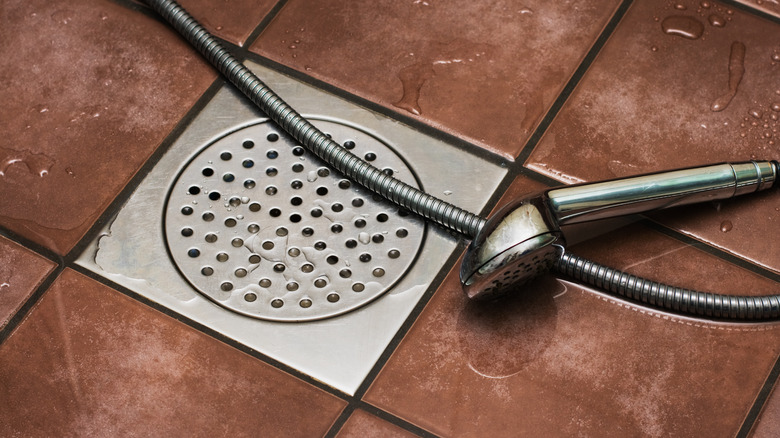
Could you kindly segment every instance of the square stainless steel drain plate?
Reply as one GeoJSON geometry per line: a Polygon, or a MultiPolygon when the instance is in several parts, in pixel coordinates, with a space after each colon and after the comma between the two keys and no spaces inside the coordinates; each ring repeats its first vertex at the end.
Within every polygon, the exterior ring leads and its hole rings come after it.
{"type": "MultiPolygon", "coordinates": [[[[100,236],[84,251],[77,263],[144,296],[344,392],[353,394],[455,247],[454,238],[348,181],[309,153],[260,114],[229,86],[219,91],[160,160],[100,236]]],[[[289,103],[340,144],[395,177],[470,210],[479,211],[505,174],[505,170],[393,121],[257,65],[249,66],[289,103]]]]}

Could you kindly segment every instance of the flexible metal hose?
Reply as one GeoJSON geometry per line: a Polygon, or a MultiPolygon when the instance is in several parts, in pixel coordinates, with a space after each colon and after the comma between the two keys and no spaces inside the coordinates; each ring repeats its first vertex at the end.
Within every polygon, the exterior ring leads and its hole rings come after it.
{"type": "MultiPolygon", "coordinates": [[[[228,51],[201,25],[173,0],[145,0],[149,5],[167,21],[234,85],[253,102],[272,120],[310,151],[350,178],[394,203],[449,229],[474,238],[485,225],[485,219],[421,191],[384,173],[353,154],[332,140],[294,110],[228,51]]],[[[747,297],[723,295],[691,291],[653,282],[600,265],[567,253],[554,264],[556,270],[594,287],[603,288],[617,294],[669,310],[716,318],[743,319],[756,320],[780,317],[780,296],[747,297]]]]}

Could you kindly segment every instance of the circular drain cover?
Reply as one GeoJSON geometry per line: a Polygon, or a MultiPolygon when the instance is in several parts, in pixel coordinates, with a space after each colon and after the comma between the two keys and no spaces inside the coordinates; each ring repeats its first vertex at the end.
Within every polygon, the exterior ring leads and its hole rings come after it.
{"type": "MultiPolygon", "coordinates": [[[[401,278],[415,259],[424,238],[424,222],[343,177],[269,122],[246,127],[217,140],[198,153],[179,174],[168,196],[164,222],[166,241],[170,254],[181,273],[198,291],[222,306],[244,315],[275,321],[297,321],[321,319],[350,311],[380,296],[401,278]]],[[[318,121],[318,127],[352,152],[407,183],[418,187],[414,176],[403,160],[385,145],[367,133],[334,122],[318,121]]]]}

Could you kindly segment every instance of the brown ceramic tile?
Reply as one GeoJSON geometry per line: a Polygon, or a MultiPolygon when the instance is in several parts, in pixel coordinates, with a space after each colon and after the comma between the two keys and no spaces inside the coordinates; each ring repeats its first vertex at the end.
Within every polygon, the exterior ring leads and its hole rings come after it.
{"type": "Polygon", "coordinates": [[[768,14],[780,17],[780,2],[777,0],[735,0],[735,1],[759,10],[768,14]]]}
{"type": "MultiPolygon", "coordinates": [[[[590,290],[568,281],[545,277],[526,287],[526,292],[495,303],[467,303],[454,269],[438,291],[369,390],[364,400],[435,433],[447,436],[560,436],[585,435],[608,436],[734,436],[780,352],[780,324],[733,324],[701,321],[659,312],[590,290]]],[[[719,292],[780,293],[777,284],[635,224],[572,247],[572,251],[627,271],[684,286],[719,292]]],[[[528,184],[521,181],[509,191],[524,191],[528,184]]]]}
{"type": "Polygon", "coordinates": [[[342,401],[215,340],[73,271],[66,270],[27,318],[0,347],[0,399],[13,402],[0,403],[0,436],[252,436],[322,436],[346,404],[342,401]]]}
{"type": "MultiPolygon", "coordinates": [[[[588,181],[725,161],[743,161],[751,159],[777,159],[780,155],[777,130],[780,126],[780,112],[776,111],[780,96],[777,80],[780,64],[773,58],[778,49],[777,41],[765,36],[780,33],[778,25],[715,2],[638,0],[634,4],[526,163],[529,167],[565,182],[588,181]],[[735,83],[743,65],[744,72],[732,100],[728,102],[729,80],[735,83]]],[[[660,216],[662,221],[696,237],[780,272],[780,252],[771,246],[766,236],[774,235],[780,224],[780,192],[738,201],[678,210],[660,216]]]]}
{"type": "Polygon", "coordinates": [[[52,270],[56,265],[52,262],[1,236],[0,237],[0,328],[4,327],[9,320],[52,270]]]}
{"type": "Polygon", "coordinates": [[[260,22],[270,11],[278,0],[224,0],[220,1],[198,0],[181,0],[177,2],[183,7],[201,24],[213,34],[242,47],[247,38],[260,22]]]}
{"type": "Polygon", "coordinates": [[[763,408],[763,410],[752,430],[752,436],[755,438],[771,438],[780,436],[780,391],[776,386],[763,408]]]}
{"type": "Polygon", "coordinates": [[[0,89],[0,115],[4,128],[0,151],[0,224],[61,254],[66,254],[215,78],[215,73],[172,31],[160,22],[107,1],[80,2],[58,1],[15,1],[4,2],[0,18],[0,38],[8,49],[0,59],[0,77],[4,86],[0,89]]]}
{"type": "Polygon", "coordinates": [[[359,438],[407,438],[417,436],[399,427],[389,423],[362,410],[357,409],[350,417],[339,432],[337,436],[341,438],[348,438],[352,437],[359,438]]]}
{"type": "Polygon", "coordinates": [[[488,2],[458,1],[384,1],[290,0],[253,47],[253,51],[355,94],[469,140],[510,158],[514,158],[609,19],[620,2],[608,0],[574,4],[531,0],[521,3],[500,0],[488,2]]]}

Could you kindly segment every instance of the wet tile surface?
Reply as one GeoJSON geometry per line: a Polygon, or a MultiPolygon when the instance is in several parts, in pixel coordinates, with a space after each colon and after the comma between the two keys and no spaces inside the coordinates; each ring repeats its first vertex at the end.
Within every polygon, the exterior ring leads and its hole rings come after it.
{"type": "Polygon", "coordinates": [[[409,438],[417,436],[397,426],[383,420],[362,410],[355,410],[336,436],[340,438],[382,438],[386,437],[401,438],[409,438]]]}
{"type": "Polygon", "coordinates": [[[503,1],[480,2],[396,1],[341,2],[336,0],[306,1],[290,0],[251,50],[350,92],[469,140],[508,157],[516,156],[540,120],[612,15],[619,2],[612,0],[581,3],[531,1],[522,3],[503,1]]]}
{"type": "MultiPolygon", "coordinates": [[[[780,63],[773,59],[778,44],[765,36],[780,32],[779,25],[714,2],[679,2],[685,9],[676,9],[671,2],[642,0],[634,4],[528,160],[526,166],[566,182],[589,181],[718,162],[776,158],[780,153],[777,130],[780,125],[780,90],[777,83],[780,72],[780,63]],[[733,99],[729,87],[736,84],[733,99]]],[[[780,192],[769,195],[752,197],[746,200],[695,207],[658,216],[662,222],[776,271],[780,271],[780,252],[772,249],[766,236],[774,233],[780,223],[780,192]]]]}
{"type": "Polygon", "coordinates": [[[344,406],[344,402],[217,341],[73,271],[66,270],[27,318],[0,348],[0,397],[15,403],[0,403],[0,433],[4,436],[103,435],[126,436],[222,436],[256,436],[259,431],[267,435],[312,436],[324,434],[344,406]]]}
{"type": "Polygon", "coordinates": [[[763,411],[757,421],[752,431],[752,436],[755,438],[768,438],[780,436],[780,390],[776,388],[775,389],[764,406],[763,411]]]}
{"type": "Polygon", "coordinates": [[[768,14],[778,17],[780,17],[780,2],[777,0],[736,0],[737,2],[756,9],[768,14]]]}
{"type": "Polygon", "coordinates": [[[197,0],[182,0],[177,2],[183,7],[201,24],[213,34],[242,47],[247,38],[269,12],[277,2],[273,0],[223,0],[219,1],[197,0]]]}
{"type": "Polygon", "coordinates": [[[5,127],[0,149],[0,224],[61,254],[66,254],[215,78],[214,74],[183,41],[161,23],[107,1],[86,2],[46,1],[14,1],[5,3],[0,18],[0,37],[9,49],[0,61],[0,76],[4,85],[0,91],[0,115],[5,127]]]}
{"type": "MultiPolygon", "coordinates": [[[[659,312],[591,291],[570,282],[547,277],[527,286],[527,293],[494,303],[466,302],[456,273],[452,271],[368,392],[365,400],[436,434],[448,436],[568,436],[572,435],[657,436],[680,435],[732,436],[736,432],[780,352],[780,324],[744,325],[693,320],[659,312]]],[[[723,293],[747,291],[778,293],[777,284],[638,225],[629,225],[570,248],[573,252],[632,273],[684,286],[723,293]]],[[[528,184],[520,180],[509,192],[523,191],[528,184]]]]}
{"type": "Polygon", "coordinates": [[[10,319],[20,307],[30,296],[56,265],[50,261],[1,236],[0,237],[0,328],[4,327],[10,319]]]}

